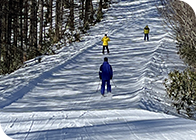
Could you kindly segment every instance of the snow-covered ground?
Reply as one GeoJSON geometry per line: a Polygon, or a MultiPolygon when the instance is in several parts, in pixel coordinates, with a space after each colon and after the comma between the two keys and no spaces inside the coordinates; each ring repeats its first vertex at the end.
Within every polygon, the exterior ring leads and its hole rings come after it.
{"type": "Polygon", "coordinates": [[[175,111],[168,103],[163,85],[163,81],[171,70],[178,69],[182,70],[185,66],[176,53],[175,42],[169,38],[169,34],[168,29],[163,27],[162,21],[157,12],[156,5],[158,0],[130,0],[117,3],[111,5],[104,17],[103,21],[92,27],[88,33],[81,42],[77,42],[60,50],[58,54],[51,56],[44,56],[41,64],[34,61],[29,61],[26,66],[9,75],[0,77],[0,121],[3,131],[10,137],[17,140],[65,140],[70,139],[106,140],[110,139],[123,140],[133,139],[134,140],[192,140],[196,139],[196,121],[185,119],[175,115],[175,111]],[[114,71],[114,76],[111,82],[112,86],[112,94],[106,94],[107,97],[102,97],[100,93],[97,89],[100,89],[100,81],[98,75],[99,68],[106,56],[109,58],[109,62],[112,66],[114,71]],[[101,39],[106,32],[111,40],[109,43],[110,55],[102,55],[102,44],[101,39]],[[143,39],[143,29],[147,24],[150,28],[150,41],[146,43],[143,39]]]}

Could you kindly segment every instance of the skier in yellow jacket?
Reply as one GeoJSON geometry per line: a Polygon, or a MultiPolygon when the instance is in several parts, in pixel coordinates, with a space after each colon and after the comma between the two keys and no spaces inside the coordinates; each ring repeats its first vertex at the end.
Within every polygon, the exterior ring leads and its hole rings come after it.
{"type": "Polygon", "coordinates": [[[102,52],[104,55],[105,47],[107,50],[108,55],[109,54],[108,41],[110,41],[110,38],[106,36],[108,35],[106,33],[105,35],[102,39],[103,44],[103,48],[102,52]]]}
{"type": "Polygon", "coordinates": [[[149,41],[149,34],[150,30],[147,24],[146,27],[144,29],[144,38],[145,42],[147,37],[147,41],[149,41]]]}

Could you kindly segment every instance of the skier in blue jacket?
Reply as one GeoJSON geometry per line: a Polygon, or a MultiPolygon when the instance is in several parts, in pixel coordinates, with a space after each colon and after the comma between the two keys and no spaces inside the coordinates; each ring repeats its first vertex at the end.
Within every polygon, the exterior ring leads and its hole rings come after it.
{"type": "Polygon", "coordinates": [[[108,62],[108,58],[106,57],[105,56],[103,64],[100,66],[99,76],[101,80],[102,78],[101,93],[104,97],[105,89],[105,85],[107,81],[107,92],[111,92],[110,78],[111,80],[113,77],[113,72],[112,67],[108,62]]]}

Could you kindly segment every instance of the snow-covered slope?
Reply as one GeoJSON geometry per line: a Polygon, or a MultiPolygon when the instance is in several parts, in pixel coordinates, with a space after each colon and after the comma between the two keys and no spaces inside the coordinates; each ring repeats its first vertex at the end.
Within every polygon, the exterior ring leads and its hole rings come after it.
{"type": "Polygon", "coordinates": [[[112,5],[105,15],[104,19],[99,23],[90,29],[87,36],[80,42],[73,43],[71,46],[63,48],[57,55],[50,56],[46,56],[42,59],[42,63],[29,62],[27,67],[22,68],[9,75],[1,77],[0,82],[0,107],[1,111],[0,118],[1,125],[5,133],[14,139],[23,140],[31,139],[40,140],[46,139],[51,140],[78,139],[118,139],[153,139],[160,140],[168,139],[172,140],[177,139],[195,139],[196,135],[196,122],[165,114],[166,113],[175,114],[175,111],[168,105],[165,95],[164,87],[162,83],[170,71],[177,68],[183,69],[184,65],[177,55],[174,41],[169,38],[168,29],[164,28],[156,8],[157,0],[130,0],[120,2],[112,5]],[[97,89],[100,89],[100,81],[98,75],[99,68],[106,56],[109,58],[109,62],[113,67],[114,73],[114,77],[111,82],[112,86],[112,94],[105,94],[108,96],[103,98],[97,89]],[[111,40],[109,43],[110,55],[102,55],[102,44],[101,39],[106,32],[111,40]],[[143,39],[143,29],[147,24],[150,28],[150,41],[146,43],[143,39]]]}

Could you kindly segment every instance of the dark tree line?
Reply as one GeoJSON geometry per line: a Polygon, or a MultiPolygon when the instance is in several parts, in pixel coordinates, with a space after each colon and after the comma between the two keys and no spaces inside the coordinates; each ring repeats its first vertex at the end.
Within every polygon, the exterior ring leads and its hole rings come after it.
{"type": "Polygon", "coordinates": [[[161,0],[163,6],[158,9],[165,20],[165,24],[171,29],[173,34],[170,35],[177,41],[176,45],[180,58],[184,61],[187,66],[187,68],[186,69],[182,71],[176,70],[169,73],[169,78],[165,80],[164,85],[165,83],[166,91],[168,96],[171,100],[171,104],[176,108],[177,112],[177,113],[185,115],[191,118],[195,118],[196,106],[196,52],[196,17],[194,12],[192,8],[186,3],[182,1],[176,0],[161,0]]]}
{"type": "Polygon", "coordinates": [[[93,3],[92,0],[27,0],[2,0],[0,3],[0,74],[10,73],[19,68],[25,61],[36,57],[42,54],[53,54],[55,53],[52,47],[55,43],[59,42],[63,38],[70,38],[70,42],[73,41],[79,40],[81,33],[85,33],[89,26],[93,25],[101,19],[103,14],[102,9],[104,5],[108,5],[108,0],[103,1],[101,0],[97,3],[93,3]]]}

